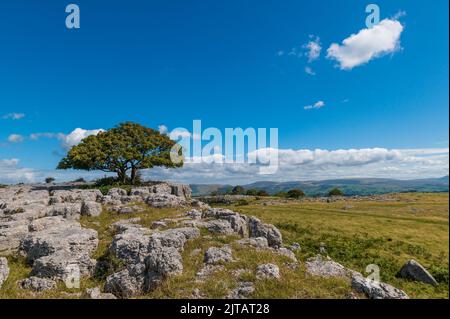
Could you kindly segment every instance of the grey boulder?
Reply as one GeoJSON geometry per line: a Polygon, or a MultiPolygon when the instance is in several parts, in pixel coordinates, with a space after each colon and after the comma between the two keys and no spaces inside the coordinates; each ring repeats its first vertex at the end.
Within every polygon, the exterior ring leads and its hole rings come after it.
{"type": "Polygon", "coordinates": [[[414,260],[410,260],[402,267],[399,273],[400,277],[426,283],[434,286],[438,285],[438,284],[434,277],[420,264],[416,261],[414,260]]]}

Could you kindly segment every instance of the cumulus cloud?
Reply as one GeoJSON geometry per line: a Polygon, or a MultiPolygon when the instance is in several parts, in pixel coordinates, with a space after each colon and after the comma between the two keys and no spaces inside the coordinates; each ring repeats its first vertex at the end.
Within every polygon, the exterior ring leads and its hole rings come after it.
{"type": "Polygon", "coordinates": [[[164,135],[167,134],[168,130],[167,126],[165,125],[159,125],[158,127],[159,133],[164,135]]]}
{"type": "Polygon", "coordinates": [[[11,134],[10,136],[9,134],[8,141],[12,143],[17,143],[22,142],[24,141],[24,137],[22,135],[16,134],[11,134]]]}
{"type": "Polygon", "coordinates": [[[309,64],[310,63],[318,59],[320,56],[322,48],[320,41],[320,39],[318,36],[310,35],[310,37],[311,41],[303,45],[303,48],[307,50],[306,55],[308,59],[309,64]]]}
{"type": "Polygon", "coordinates": [[[2,119],[8,119],[17,120],[21,119],[25,117],[25,114],[23,113],[9,113],[4,115],[3,114],[2,119]]]}
{"type": "Polygon", "coordinates": [[[33,170],[28,168],[22,168],[18,166],[20,161],[15,158],[10,159],[0,159],[0,183],[8,183],[6,184],[13,183],[22,182],[31,183],[35,181],[35,174],[33,170]]]}
{"type": "Polygon", "coordinates": [[[65,149],[69,149],[73,146],[77,145],[78,144],[85,138],[91,135],[95,135],[106,130],[102,129],[86,130],[81,128],[77,128],[67,135],[61,134],[58,135],[58,137],[61,141],[61,146],[65,149]]]}
{"type": "Polygon", "coordinates": [[[270,152],[278,152],[279,160],[279,170],[273,175],[259,175],[261,164],[252,164],[224,163],[222,154],[214,154],[215,160],[198,162],[188,159],[183,167],[179,169],[173,169],[155,168],[144,173],[148,178],[169,180],[190,183],[248,183],[260,180],[281,181],[306,180],[319,180],[335,178],[352,178],[363,177],[408,179],[434,177],[440,177],[448,174],[449,162],[449,149],[415,149],[409,150],[377,148],[369,148],[365,149],[318,150],[268,149],[261,149],[247,155],[253,159],[257,157],[264,163],[264,156],[270,156],[270,152]]]}
{"type": "MultiPolygon", "coordinates": [[[[155,168],[143,171],[143,177],[154,180],[168,180],[187,183],[228,183],[245,184],[260,180],[281,181],[310,180],[320,180],[338,178],[351,178],[364,177],[409,179],[448,176],[449,164],[449,148],[421,149],[397,149],[375,148],[329,150],[317,149],[313,150],[305,149],[268,149],[260,149],[246,155],[250,159],[259,159],[252,164],[246,163],[225,163],[223,154],[210,155],[210,160],[196,161],[189,157],[182,168],[175,169],[155,168]],[[274,175],[260,175],[260,168],[265,165],[265,156],[270,156],[272,152],[277,152],[279,168],[274,175]]],[[[85,172],[42,170],[36,170],[19,167],[19,159],[0,159],[0,183],[11,183],[41,181],[48,176],[55,176],[59,181],[66,180],[72,180],[79,177],[83,177],[87,180],[103,176],[103,172],[85,172]]]]}
{"type": "Polygon", "coordinates": [[[307,66],[305,68],[305,73],[309,74],[310,75],[316,75],[315,71],[311,68],[311,67],[307,66]]]}
{"type": "Polygon", "coordinates": [[[371,28],[365,28],[343,40],[341,45],[334,43],[327,49],[327,58],[336,60],[341,70],[350,70],[360,65],[367,63],[371,60],[390,53],[394,53],[400,49],[400,38],[404,28],[400,22],[393,18],[383,20],[378,24],[371,28]]]}
{"type": "Polygon", "coordinates": [[[317,102],[312,105],[310,105],[304,106],[304,109],[307,110],[315,109],[319,109],[325,106],[325,103],[321,100],[317,102]]]}

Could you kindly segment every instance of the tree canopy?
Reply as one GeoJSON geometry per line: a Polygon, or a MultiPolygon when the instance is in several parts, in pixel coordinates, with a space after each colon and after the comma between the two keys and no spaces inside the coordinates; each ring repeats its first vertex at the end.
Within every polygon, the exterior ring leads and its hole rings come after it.
{"type": "MultiPolygon", "coordinates": [[[[72,147],[58,165],[57,169],[100,170],[100,171],[117,173],[120,182],[125,183],[129,180],[133,184],[135,183],[137,176],[139,170],[152,168],[157,166],[161,166],[169,168],[176,167],[181,167],[183,164],[182,159],[174,163],[171,159],[171,152],[176,142],[172,140],[167,136],[161,134],[157,131],[132,122],[121,123],[113,128],[85,138],[77,145],[72,147]],[[127,176],[130,171],[130,177],[127,176]]],[[[181,148],[174,148],[178,150],[176,153],[181,158],[181,148]]]]}

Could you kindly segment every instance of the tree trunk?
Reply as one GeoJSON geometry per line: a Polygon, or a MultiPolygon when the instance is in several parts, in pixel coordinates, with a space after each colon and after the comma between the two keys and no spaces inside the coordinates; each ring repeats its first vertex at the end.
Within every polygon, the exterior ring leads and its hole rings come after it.
{"type": "Polygon", "coordinates": [[[134,185],[136,181],[137,172],[138,170],[137,168],[133,166],[131,169],[131,184],[134,185]]]}
{"type": "Polygon", "coordinates": [[[126,179],[127,175],[126,174],[126,170],[122,169],[117,172],[119,181],[120,181],[124,184],[126,183],[126,179]]]}

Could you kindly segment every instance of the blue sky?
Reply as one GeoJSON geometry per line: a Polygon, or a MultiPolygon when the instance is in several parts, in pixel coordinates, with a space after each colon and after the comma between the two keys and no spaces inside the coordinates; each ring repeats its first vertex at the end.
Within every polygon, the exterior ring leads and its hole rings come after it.
{"type": "MultiPolygon", "coordinates": [[[[76,127],[86,130],[107,129],[122,121],[131,120],[152,127],[192,127],[192,120],[201,119],[204,127],[264,127],[279,128],[279,148],[285,150],[362,150],[379,148],[402,152],[402,159],[391,162],[384,156],[369,170],[363,166],[375,164],[370,160],[364,164],[348,162],[344,171],[337,170],[330,164],[302,168],[298,175],[282,174],[271,178],[283,180],[290,178],[350,177],[358,175],[409,177],[439,176],[448,173],[449,82],[448,1],[391,0],[374,2],[381,8],[381,20],[398,21],[402,28],[395,49],[382,51],[377,57],[348,69],[341,68],[343,62],[326,55],[332,43],[342,46],[342,41],[366,28],[366,2],[358,0],[296,1],[113,1],[73,0],[81,9],[81,29],[69,30],[65,27],[65,6],[71,2],[18,0],[0,3],[0,36],[2,40],[0,55],[0,162],[0,182],[29,181],[50,173],[66,150],[60,144],[76,127]],[[304,46],[313,40],[322,50],[317,58],[308,59],[309,50],[304,46]],[[411,158],[431,157],[432,162],[411,165],[411,158]],[[34,139],[29,136],[37,133],[48,133],[34,139]],[[323,107],[304,109],[315,104],[323,107]],[[424,155],[424,149],[434,150],[424,155]]],[[[240,181],[249,177],[232,171],[216,177],[216,181],[240,181]]],[[[194,172],[161,173],[167,178],[185,181],[202,171],[194,172]]],[[[205,179],[211,181],[211,171],[207,171],[205,179]]]]}

